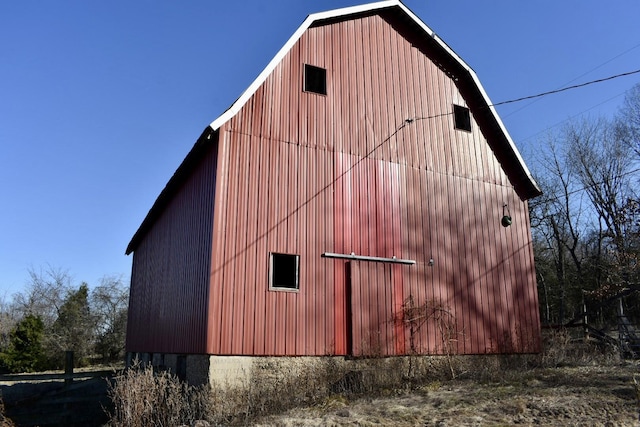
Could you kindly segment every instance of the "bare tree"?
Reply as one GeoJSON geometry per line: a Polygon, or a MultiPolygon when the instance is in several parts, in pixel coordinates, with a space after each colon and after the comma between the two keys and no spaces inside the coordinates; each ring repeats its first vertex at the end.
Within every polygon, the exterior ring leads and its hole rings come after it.
{"type": "MultiPolygon", "coordinates": [[[[632,147],[620,138],[615,125],[601,120],[569,127],[567,131],[567,142],[573,156],[569,165],[578,177],[590,201],[598,221],[602,224],[604,248],[614,264],[623,270],[629,266],[630,233],[629,212],[638,200],[633,177],[637,165],[632,147]]],[[[609,282],[612,293],[628,285],[625,275],[618,275],[609,282]]]]}
{"type": "Polygon", "coordinates": [[[640,156],[640,84],[637,84],[628,91],[618,117],[617,124],[617,129],[619,137],[630,146],[637,156],[640,156]]]}
{"type": "Polygon", "coordinates": [[[21,318],[31,314],[39,316],[43,321],[46,328],[50,327],[58,317],[60,309],[67,295],[72,288],[71,284],[72,280],[70,274],[65,270],[47,266],[46,269],[37,271],[33,268],[29,270],[30,280],[25,291],[14,295],[13,298],[15,309],[21,318]]]}
{"type": "Polygon", "coordinates": [[[585,255],[583,238],[585,226],[585,210],[583,194],[578,190],[579,182],[575,174],[568,166],[568,154],[562,143],[562,138],[550,136],[538,160],[538,180],[543,191],[543,195],[531,201],[530,206],[539,283],[543,291],[541,298],[546,307],[545,318],[547,322],[551,321],[551,305],[556,307],[554,321],[563,324],[566,318],[567,308],[572,314],[582,307],[582,289],[583,263],[585,255]]]}
{"type": "Polygon", "coordinates": [[[124,353],[129,292],[129,288],[124,283],[121,277],[106,276],[101,279],[100,284],[92,290],[91,303],[92,310],[97,318],[97,335],[96,350],[101,355],[104,362],[118,360],[120,360],[124,353]]]}
{"type": "Polygon", "coordinates": [[[16,325],[18,321],[16,318],[16,316],[11,304],[7,301],[6,296],[0,296],[0,352],[4,351],[9,344],[10,339],[10,335],[12,331],[16,325]]]}

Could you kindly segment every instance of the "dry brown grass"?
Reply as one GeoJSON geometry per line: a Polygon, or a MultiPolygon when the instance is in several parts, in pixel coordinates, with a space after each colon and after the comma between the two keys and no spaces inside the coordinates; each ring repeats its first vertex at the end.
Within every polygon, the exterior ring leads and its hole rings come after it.
{"type": "Polygon", "coordinates": [[[108,392],[113,404],[113,410],[109,425],[116,427],[124,426],[131,427],[144,427],[153,425],[168,426],[190,425],[193,421],[210,418],[211,396],[207,387],[192,387],[182,382],[174,375],[168,372],[154,372],[150,366],[136,365],[124,371],[116,377],[108,392]]]}
{"type": "Polygon", "coordinates": [[[375,358],[346,362],[336,358],[317,359],[313,364],[294,364],[274,358],[257,363],[244,382],[219,388],[186,386],[168,372],[154,372],[149,366],[126,370],[116,378],[110,394],[115,407],[111,426],[192,425],[200,419],[215,425],[365,425],[392,423],[396,425],[435,425],[444,421],[446,425],[494,425],[518,423],[561,423],[562,417],[576,417],[593,426],[597,415],[593,408],[613,414],[619,411],[622,418],[606,415],[616,425],[626,425],[630,404],[636,412],[635,390],[632,375],[635,365],[622,366],[615,350],[575,342],[562,331],[546,336],[544,353],[540,355],[459,357],[455,356],[375,358]]]}

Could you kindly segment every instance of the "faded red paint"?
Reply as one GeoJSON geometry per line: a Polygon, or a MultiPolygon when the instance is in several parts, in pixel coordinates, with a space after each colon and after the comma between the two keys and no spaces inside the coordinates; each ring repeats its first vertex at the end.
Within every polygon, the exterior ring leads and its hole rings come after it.
{"type": "MultiPolygon", "coordinates": [[[[503,166],[494,141],[488,141],[473,116],[471,133],[453,129],[452,104],[475,106],[468,89],[453,79],[447,62],[428,40],[417,40],[402,20],[389,11],[319,24],[308,29],[244,106],[215,133],[217,150],[205,164],[216,166],[215,173],[194,174],[191,178],[198,191],[178,191],[166,212],[180,211],[197,197],[213,209],[213,218],[203,216],[193,225],[184,211],[165,226],[160,218],[135,249],[133,281],[143,281],[133,287],[130,323],[144,322],[154,307],[170,307],[168,320],[181,322],[177,301],[191,301],[195,308],[187,317],[190,322],[176,339],[177,326],[164,322],[148,336],[143,336],[144,325],[131,327],[129,350],[201,352],[224,355],[312,355],[442,353],[453,351],[466,354],[539,351],[537,299],[526,198],[513,188],[521,178],[503,166]],[[183,227],[197,227],[204,237],[195,248],[188,249],[188,239],[175,249],[209,257],[207,278],[184,283],[177,294],[178,286],[158,277],[149,266],[156,251],[163,252],[166,236],[183,227]],[[296,292],[270,291],[268,281],[269,252],[300,254],[300,289],[296,292]],[[302,92],[304,63],[327,69],[327,96],[302,92]],[[415,259],[414,266],[323,258],[323,252],[415,259]],[[440,307],[439,320],[432,314],[412,326],[402,315],[410,299],[417,306],[440,307]],[[151,304],[143,294],[159,286],[175,289],[169,298],[151,304]],[[500,225],[505,203],[515,221],[508,229],[500,225]]],[[[173,268],[182,268],[183,262],[168,260],[173,268]]]]}

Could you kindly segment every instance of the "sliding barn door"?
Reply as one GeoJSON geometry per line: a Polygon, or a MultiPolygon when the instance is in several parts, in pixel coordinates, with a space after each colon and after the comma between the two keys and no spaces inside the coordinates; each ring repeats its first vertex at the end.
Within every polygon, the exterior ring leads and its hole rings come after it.
{"type": "Polygon", "coordinates": [[[350,343],[350,353],[354,356],[385,356],[397,354],[396,345],[399,337],[396,336],[397,317],[394,308],[393,283],[393,266],[387,263],[354,261],[349,263],[350,275],[348,290],[350,294],[350,310],[351,330],[349,335],[350,343]]]}

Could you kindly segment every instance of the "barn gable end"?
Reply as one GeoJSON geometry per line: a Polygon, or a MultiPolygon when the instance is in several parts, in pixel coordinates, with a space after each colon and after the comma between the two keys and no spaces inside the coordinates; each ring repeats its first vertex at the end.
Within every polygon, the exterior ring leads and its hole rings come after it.
{"type": "Polygon", "coordinates": [[[194,148],[162,194],[127,249],[134,257],[128,350],[132,351],[247,356],[284,356],[526,353],[540,351],[537,299],[527,200],[540,192],[472,70],[399,1],[387,1],[370,5],[311,15],[248,90],[210,128],[195,147],[211,145],[211,149],[194,148]],[[182,326],[158,325],[162,330],[144,325],[144,319],[157,309],[182,326]],[[161,259],[171,273],[166,276],[149,267],[161,259]],[[176,315],[191,304],[195,308],[187,318],[176,315]],[[501,218],[508,214],[514,222],[510,227],[501,226],[501,218]],[[185,224],[195,221],[202,226],[190,228],[185,224]]]}

